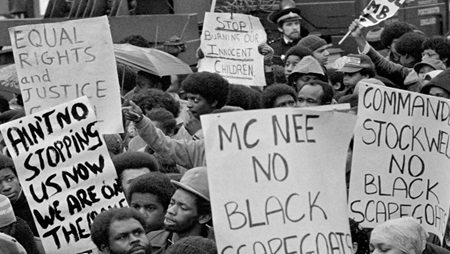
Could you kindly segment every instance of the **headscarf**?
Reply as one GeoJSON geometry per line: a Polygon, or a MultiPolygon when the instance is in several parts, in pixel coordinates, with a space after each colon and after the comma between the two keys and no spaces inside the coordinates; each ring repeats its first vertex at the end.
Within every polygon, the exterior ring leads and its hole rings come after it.
{"type": "Polygon", "coordinates": [[[426,241],[428,234],[424,229],[417,221],[417,220],[411,217],[401,217],[403,218],[393,219],[385,222],[375,227],[371,235],[371,241],[375,239],[395,247],[407,254],[421,254],[426,247],[426,241]]]}

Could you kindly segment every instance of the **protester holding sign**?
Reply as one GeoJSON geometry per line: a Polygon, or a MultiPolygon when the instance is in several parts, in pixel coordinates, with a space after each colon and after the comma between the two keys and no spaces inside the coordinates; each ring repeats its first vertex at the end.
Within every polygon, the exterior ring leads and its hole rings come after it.
{"type": "MultiPolygon", "coordinates": [[[[396,64],[393,63],[383,57],[374,49],[367,42],[362,35],[361,30],[361,25],[357,19],[350,25],[349,29],[352,31],[352,36],[354,37],[360,51],[371,58],[376,67],[377,74],[389,79],[402,89],[413,91],[420,91],[420,86],[419,79],[416,72],[411,68],[396,64]]],[[[419,33],[408,33],[400,37],[395,46],[398,53],[399,51],[401,61],[405,64],[413,65],[421,60],[416,55],[421,49],[422,43],[426,40],[426,36],[419,33]]]]}

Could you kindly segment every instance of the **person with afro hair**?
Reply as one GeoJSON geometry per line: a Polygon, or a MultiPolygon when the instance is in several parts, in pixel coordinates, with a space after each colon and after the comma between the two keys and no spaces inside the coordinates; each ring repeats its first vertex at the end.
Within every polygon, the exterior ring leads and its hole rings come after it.
{"type": "Polygon", "coordinates": [[[388,60],[389,60],[395,63],[399,63],[400,59],[400,58],[395,48],[395,45],[398,39],[399,38],[404,34],[411,32],[414,30],[412,26],[408,23],[400,21],[396,22],[394,22],[386,26],[383,30],[380,36],[380,40],[383,47],[389,49],[388,56],[388,60]]]}
{"type": "Polygon", "coordinates": [[[144,215],[146,222],[146,232],[160,230],[164,230],[164,218],[172,196],[176,190],[174,186],[170,183],[170,177],[160,172],[152,172],[140,176],[133,180],[129,188],[128,199],[130,202],[130,207],[135,209],[144,215]]]}
{"type": "Polygon", "coordinates": [[[144,227],[146,222],[142,214],[131,208],[126,207],[122,208],[114,208],[105,211],[96,216],[91,226],[91,239],[98,249],[99,253],[103,254],[122,253],[151,254],[152,250],[150,242],[146,236],[144,227]]]}
{"type": "Polygon", "coordinates": [[[267,87],[263,92],[261,98],[261,107],[264,108],[290,107],[295,107],[297,99],[297,94],[293,87],[289,86],[285,84],[275,84],[267,87]]]}
{"type": "Polygon", "coordinates": [[[396,50],[400,57],[399,62],[403,67],[413,68],[415,64],[421,61],[422,57],[422,46],[427,38],[425,35],[418,33],[414,32],[410,32],[403,35],[399,38],[395,46],[396,50]]]}
{"type": "Polygon", "coordinates": [[[447,68],[450,66],[450,40],[443,36],[434,36],[430,38],[428,38],[423,42],[422,49],[422,60],[433,59],[440,60],[444,63],[447,68]]]}
{"type": "Polygon", "coordinates": [[[133,179],[134,179],[141,175],[155,171],[159,171],[159,165],[156,159],[150,154],[142,152],[125,152],[120,154],[113,157],[112,159],[118,178],[119,182],[126,197],[127,197],[130,185],[133,179]]]}
{"type": "Polygon", "coordinates": [[[385,58],[372,47],[367,42],[363,36],[361,31],[362,27],[359,20],[354,20],[348,29],[353,32],[351,34],[354,38],[360,52],[370,57],[376,68],[376,74],[384,78],[388,78],[390,82],[382,82],[387,86],[389,86],[410,91],[417,92],[420,90],[421,84],[419,77],[412,67],[415,63],[420,62],[420,56],[417,60],[419,52],[421,56],[422,48],[422,43],[428,38],[420,32],[413,32],[407,33],[400,37],[396,43],[395,48],[400,56],[399,58],[402,65],[393,63],[385,58]]]}
{"type": "Polygon", "coordinates": [[[210,239],[199,236],[189,236],[181,239],[172,245],[167,249],[166,254],[216,254],[218,253],[216,245],[214,241],[210,239]]]}
{"type": "MultiPolygon", "coordinates": [[[[189,169],[206,165],[204,139],[188,140],[190,139],[177,140],[167,136],[160,130],[155,125],[153,121],[144,115],[141,108],[131,101],[129,106],[123,108],[124,118],[134,122],[139,135],[154,152],[174,159],[179,166],[189,169]]],[[[211,113],[223,107],[228,99],[229,89],[229,83],[222,77],[218,74],[206,72],[192,73],[182,82],[182,86],[187,95],[188,103],[188,108],[195,119],[203,114],[211,113]]]]}
{"type": "Polygon", "coordinates": [[[186,93],[187,105],[188,109],[193,116],[199,119],[201,115],[210,113],[216,109],[222,108],[228,100],[230,83],[219,74],[208,72],[198,72],[189,75],[182,83],[182,90],[186,93]]]}

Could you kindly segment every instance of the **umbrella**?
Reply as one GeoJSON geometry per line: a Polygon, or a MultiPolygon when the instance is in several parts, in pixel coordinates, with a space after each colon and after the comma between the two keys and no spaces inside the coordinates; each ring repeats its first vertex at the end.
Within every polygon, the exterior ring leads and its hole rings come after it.
{"type": "Polygon", "coordinates": [[[157,49],[137,47],[130,44],[114,44],[114,50],[117,61],[133,67],[150,73],[159,76],[163,76],[175,74],[187,74],[192,73],[192,71],[188,64],[185,63],[181,60],[163,51],[157,49]]]}
{"type": "Polygon", "coordinates": [[[20,90],[17,74],[16,68],[14,64],[10,64],[12,65],[7,65],[1,68],[0,69],[0,90],[14,93],[19,94],[21,93],[20,90]]]}

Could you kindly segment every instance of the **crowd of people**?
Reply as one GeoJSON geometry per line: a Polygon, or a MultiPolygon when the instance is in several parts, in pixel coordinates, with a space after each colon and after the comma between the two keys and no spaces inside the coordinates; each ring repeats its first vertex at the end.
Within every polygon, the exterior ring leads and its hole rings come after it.
{"type": "MultiPolygon", "coordinates": [[[[231,84],[219,74],[207,72],[160,77],[142,70],[127,72],[123,86],[122,99],[125,134],[107,134],[104,138],[114,165],[118,179],[129,207],[125,208],[114,208],[101,213],[95,219],[90,230],[91,238],[100,253],[156,253],[160,254],[191,253],[217,254],[212,221],[213,215],[211,210],[204,142],[200,116],[206,114],[284,107],[308,107],[346,103],[351,105],[350,113],[357,113],[359,85],[366,83],[450,99],[450,40],[443,36],[429,37],[412,25],[404,22],[396,22],[377,29],[378,39],[366,36],[357,19],[348,27],[360,54],[347,54],[340,62],[328,63],[329,49],[333,45],[318,36],[310,35],[301,38],[301,13],[298,8],[289,4],[268,16],[279,27],[280,39],[262,44],[257,48],[264,57],[266,86],[262,88],[231,84]]],[[[20,183],[14,163],[3,144],[0,160],[0,253],[45,253],[35,222],[20,183]]],[[[430,234],[413,218],[407,217],[387,221],[372,229],[363,229],[357,222],[349,218],[354,253],[361,254],[375,253],[410,254],[450,253],[450,236],[442,241],[430,234]]],[[[23,103],[19,94],[13,103],[0,96],[0,124],[24,117],[23,103]]],[[[143,47],[150,45],[141,36],[135,36],[126,41],[143,47]]],[[[347,180],[351,170],[351,164],[347,162],[347,180]]],[[[202,58],[202,52],[198,51],[198,57],[202,58]]],[[[124,74],[118,66],[119,75],[124,74]]]]}

